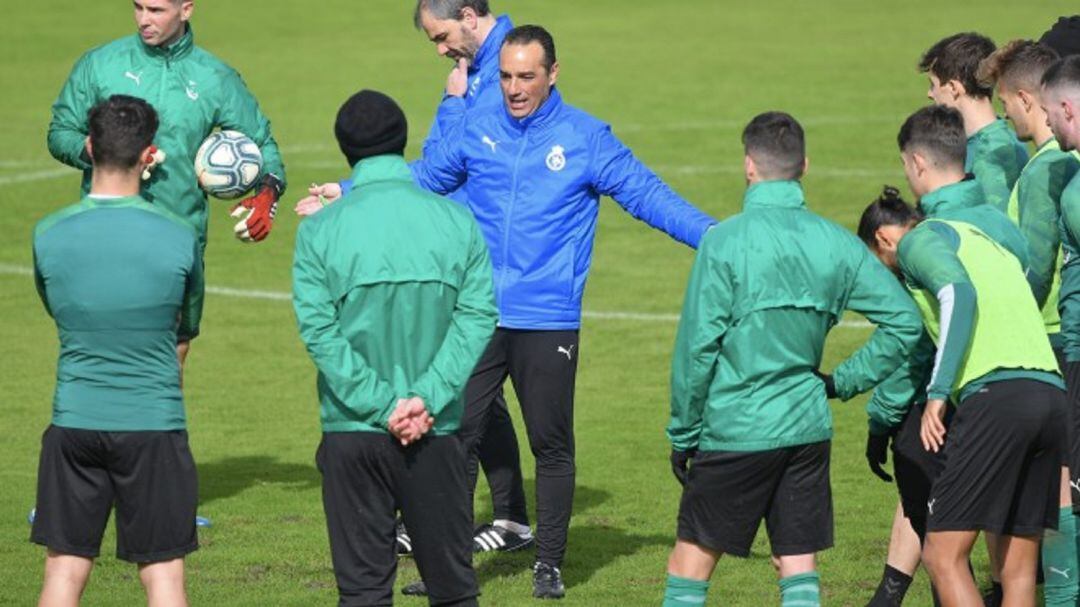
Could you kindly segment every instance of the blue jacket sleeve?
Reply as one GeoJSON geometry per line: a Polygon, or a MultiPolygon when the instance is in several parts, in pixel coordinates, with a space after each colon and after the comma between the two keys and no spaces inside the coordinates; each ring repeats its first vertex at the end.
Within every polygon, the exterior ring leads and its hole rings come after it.
{"type": "Polygon", "coordinates": [[[600,194],[610,196],[634,217],[668,234],[673,238],[690,246],[696,248],[705,232],[718,221],[698,209],[681,197],[633,155],[630,149],[612,134],[610,128],[605,126],[595,137],[592,146],[593,187],[600,194]]]}
{"type": "Polygon", "coordinates": [[[442,138],[437,145],[431,146],[433,150],[409,165],[417,185],[429,191],[442,195],[455,191],[465,183],[467,176],[467,162],[463,148],[463,136],[458,132],[442,138]]]}
{"type": "Polygon", "coordinates": [[[423,144],[422,155],[427,156],[433,153],[446,134],[455,131],[464,118],[467,107],[464,97],[445,95],[437,108],[436,114],[428,135],[423,144]]]}

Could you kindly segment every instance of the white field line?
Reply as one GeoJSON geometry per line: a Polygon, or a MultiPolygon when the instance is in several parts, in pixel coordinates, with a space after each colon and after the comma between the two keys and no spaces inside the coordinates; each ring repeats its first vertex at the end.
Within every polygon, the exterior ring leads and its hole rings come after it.
{"type": "MultiPolygon", "coordinates": [[[[650,313],[621,311],[593,311],[585,310],[582,316],[587,319],[606,320],[621,320],[656,323],[677,323],[681,317],[677,314],[650,313]]],[[[214,286],[207,286],[206,291],[211,294],[238,298],[277,301],[292,301],[291,293],[279,291],[253,290],[214,286]]],[[[33,270],[25,266],[0,263],[0,275],[33,276],[33,270]]],[[[837,326],[844,328],[868,328],[872,326],[869,322],[862,320],[843,320],[837,326]]]]}
{"type": "Polygon", "coordinates": [[[18,174],[4,176],[0,176],[0,187],[13,184],[54,179],[69,175],[79,175],[80,173],[75,169],[64,167],[18,174]]]}

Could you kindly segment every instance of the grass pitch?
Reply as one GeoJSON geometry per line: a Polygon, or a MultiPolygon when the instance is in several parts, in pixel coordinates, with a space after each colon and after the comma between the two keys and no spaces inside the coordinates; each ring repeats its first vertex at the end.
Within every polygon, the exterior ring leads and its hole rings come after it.
{"type": "MultiPolygon", "coordinates": [[[[903,183],[894,137],[904,116],[925,102],[925,80],[914,68],[921,52],[940,37],[960,31],[979,30],[998,41],[1040,35],[1066,7],[1060,3],[949,3],[915,0],[905,3],[680,0],[675,2],[493,0],[517,22],[544,24],[555,35],[562,71],[559,84],[567,100],[612,123],[615,132],[682,194],[719,219],[738,211],[743,193],[740,129],[755,113],[776,108],[792,112],[806,127],[811,165],[805,184],[811,209],[851,227],[883,183],[903,183]]],[[[193,347],[185,382],[191,441],[200,472],[200,511],[214,526],[200,531],[201,549],[188,560],[190,597],[195,605],[332,605],[335,591],[313,455],[319,436],[313,369],[301,347],[288,301],[209,294],[202,334],[193,347]]],[[[239,69],[273,122],[291,183],[269,241],[249,247],[233,239],[227,204],[213,201],[207,272],[209,285],[287,293],[295,220],[290,208],[308,183],[340,177],[348,171],[332,139],[332,119],[341,101],[361,87],[384,90],[403,104],[412,126],[408,157],[416,156],[450,66],[411,25],[412,2],[387,0],[301,2],[234,0],[196,4],[195,41],[239,69]]],[[[33,505],[40,432],[48,425],[56,355],[55,330],[39,303],[30,278],[30,232],[37,219],[77,198],[78,176],[50,158],[44,145],[50,106],[76,58],[89,48],[135,31],[125,2],[40,1],[5,10],[5,33],[0,42],[4,126],[0,138],[0,341],[4,348],[0,379],[0,460],[0,604],[32,605],[40,585],[43,551],[27,542],[26,514],[33,505]]],[[[666,423],[668,364],[676,324],[665,317],[613,319],[599,313],[583,321],[577,403],[578,486],[565,571],[569,605],[659,605],[679,492],[667,465],[666,423]]],[[[835,407],[833,479],[837,546],[820,557],[825,604],[864,605],[880,576],[897,493],[866,470],[864,398],[835,407]]],[[[692,252],[629,218],[613,203],[604,200],[585,310],[671,315],[679,310],[692,252]]],[[[709,605],[775,604],[778,591],[762,533],[749,560],[723,558],[713,579],[709,605]]],[[[521,605],[530,603],[532,553],[477,558],[484,605],[521,605]]],[[[128,605],[142,602],[134,567],[114,560],[111,528],[85,597],[86,605],[128,605]]],[[[838,328],[831,337],[825,367],[830,368],[866,339],[866,329],[838,328]]],[[[922,574],[910,592],[910,605],[930,604],[922,574]]],[[[398,584],[417,578],[411,561],[403,560],[398,584]]],[[[480,519],[491,514],[483,488],[476,502],[480,519]]],[[[525,467],[532,499],[532,459],[526,454],[525,467]]],[[[985,574],[984,552],[978,551],[977,570],[985,574]]],[[[401,605],[427,604],[401,597],[401,605]]]]}

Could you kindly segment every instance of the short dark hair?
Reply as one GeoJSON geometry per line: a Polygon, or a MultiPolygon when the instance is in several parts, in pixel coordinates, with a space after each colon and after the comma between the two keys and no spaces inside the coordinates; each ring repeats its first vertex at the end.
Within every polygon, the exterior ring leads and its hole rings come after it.
{"type": "Polygon", "coordinates": [[[985,86],[978,81],[977,74],[980,62],[995,51],[995,46],[992,40],[978,33],[969,32],[952,35],[939,41],[926,51],[919,63],[919,71],[931,73],[943,83],[953,80],[959,81],[964,87],[967,95],[977,98],[991,98],[993,89],[985,86]]]}
{"type": "Polygon", "coordinates": [[[544,52],[544,58],[542,62],[546,70],[550,72],[557,60],[554,40],[550,33],[543,27],[536,25],[523,25],[514,28],[508,32],[503,41],[503,46],[514,45],[527,45],[534,42],[539,43],[544,52]]]}
{"type": "Polygon", "coordinates": [[[764,176],[771,179],[797,179],[801,177],[805,166],[805,136],[801,125],[789,114],[777,111],[770,111],[755,116],[743,130],[742,139],[746,154],[752,158],[764,176]]]}
{"type": "Polygon", "coordinates": [[[1080,55],[1071,55],[1060,59],[1050,66],[1043,75],[1041,83],[1044,88],[1051,89],[1056,89],[1062,87],[1068,87],[1074,89],[1080,89],[1080,55]]]}
{"type": "Polygon", "coordinates": [[[92,159],[94,167],[126,170],[134,168],[142,159],[142,153],[147,147],[151,146],[159,125],[157,113],[151,105],[142,99],[124,95],[114,95],[90,108],[88,115],[89,137],[92,147],[92,159]]]}
{"type": "Polygon", "coordinates": [[[915,224],[922,220],[922,216],[917,210],[902,199],[897,188],[885,185],[881,195],[866,208],[861,216],[857,231],[858,236],[868,247],[877,248],[876,231],[883,226],[906,226],[915,224]]]}
{"type": "Polygon", "coordinates": [[[1033,93],[1039,86],[1043,74],[1058,58],[1057,52],[1048,46],[1029,40],[1013,40],[998,49],[980,63],[978,78],[981,84],[992,88],[996,83],[1002,83],[1011,90],[1025,90],[1033,93]]]}
{"type": "Polygon", "coordinates": [[[460,21],[462,17],[462,11],[466,8],[470,8],[479,16],[487,16],[490,12],[488,0],[417,0],[414,12],[414,24],[417,29],[421,28],[421,12],[427,10],[434,18],[442,20],[451,19],[460,21]]]}
{"type": "Polygon", "coordinates": [[[943,166],[963,167],[966,159],[967,138],[962,116],[958,110],[941,105],[929,105],[921,108],[908,117],[902,125],[897,137],[898,146],[901,152],[918,151],[932,160],[936,165],[943,166]]]}

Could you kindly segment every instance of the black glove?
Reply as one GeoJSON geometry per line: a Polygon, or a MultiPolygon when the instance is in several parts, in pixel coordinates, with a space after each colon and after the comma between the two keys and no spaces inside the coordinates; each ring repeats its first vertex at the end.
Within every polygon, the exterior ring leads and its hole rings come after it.
{"type": "Polygon", "coordinates": [[[832,374],[825,374],[816,369],[812,371],[816,377],[823,382],[827,399],[836,399],[838,396],[836,392],[834,380],[832,374]]]}
{"type": "Polygon", "coordinates": [[[685,451],[673,449],[670,456],[671,467],[674,475],[681,485],[685,486],[688,478],[689,468],[691,459],[696,455],[696,449],[685,451]]]}
{"type": "Polygon", "coordinates": [[[873,473],[885,482],[892,482],[893,478],[882,468],[882,464],[886,464],[889,442],[891,437],[889,434],[879,435],[869,433],[868,435],[865,455],[870,468],[873,473]]]}

